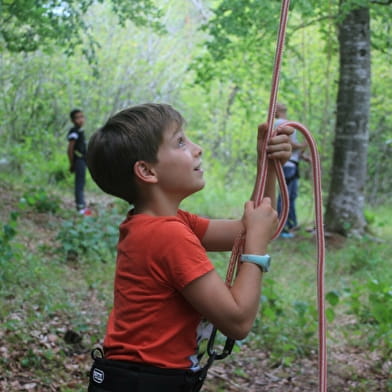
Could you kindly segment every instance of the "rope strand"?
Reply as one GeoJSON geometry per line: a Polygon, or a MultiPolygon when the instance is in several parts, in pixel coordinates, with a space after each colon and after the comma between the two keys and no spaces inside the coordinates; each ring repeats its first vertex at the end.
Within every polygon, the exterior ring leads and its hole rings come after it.
{"type": "MultiPolygon", "coordinates": [[[[256,205],[260,205],[265,190],[267,175],[267,157],[266,150],[268,141],[281,127],[288,126],[295,128],[303,134],[310,150],[311,156],[315,205],[316,236],[317,244],[317,288],[318,322],[319,354],[318,364],[319,376],[319,392],[327,392],[327,365],[326,342],[326,328],[324,290],[325,246],[322,207],[321,178],[320,161],[316,144],[311,134],[302,124],[295,122],[286,122],[273,132],[273,126],[275,114],[281,64],[283,49],[285,38],[290,0],[282,0],[279,28],[273,73],[267,124],[267,134],[262,143],[261,150],[265,152],[258,157],[258,175],[256,179],[254,199],[256,205]]],[[[277,238],[285,225],[288,215],[289,197],[282,166],[275,160],[274,165],[282,197],[282,209],[279,226],[273,238],[277,238]]],[[[238,268],[240,256],[243,252],[245,241],[245,236],[243,232],[235,242],[232,252],[226,276],[226,285],[231,286],[238,268]]],[[[209,352],[216,354],[213,350],[213,338],[209,343],[209,352]]],[[[225,352],[218,357],[222,358],[230,353],[225,352]]]]}

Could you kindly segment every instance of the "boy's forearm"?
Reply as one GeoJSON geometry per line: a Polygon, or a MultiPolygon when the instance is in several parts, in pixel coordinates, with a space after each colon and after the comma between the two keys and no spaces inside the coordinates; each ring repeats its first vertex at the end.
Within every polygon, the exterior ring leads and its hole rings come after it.
{"type": "Polygon", "coordinates": [[[232,248],[235,240],[245,228],[241,219],[238,220],[210,220],[209,226],[205,235],[202,241],[203,246],[205,247],[207,251],[230,251],[232,248]]]}
{"type": "MultiPolygon", "coordinates": [[[[263,274],[257,265],[250,263],[244,263],[240,266],[239,271],[231,290],[232,295],[238,306],[242,311],[243,319],[245,320],[243,329],[250,331],[258,310],[260,299],[262,278],[263,274]]],[[[267,246],[268,242],[255,236],[251,232],[246,234],[246,239],[244,251],[245,253],[262,255],[267,253],[267,246]]]]}
{"type": "MultiPolygon", "coordinates": [[[[233,285],[229,290],[215,270],[213,270],[192,282],[183,290],[183,294],[188,301],[193,305],[195,309],[209,320],[220,330],[227,336],[237,340],[244,339],[251,329],[259,307],[261,287],[261,282],[263,273],[257,265],[250,263],[243,263],[240,267],[236,278],[233,285]],[[214,297],[214,301],[210,300],[214,297]]],[[[268,241],[263,233],[259,231],[250,231],[246,233],[245,247],[244,252],[263,255],[267,250],[268,241]]]]}
{"type": "Polygon", "coordinates": [[[238,274],[234,283],[230,290],[234,300],[236,303],[239,310],[236,321],[240,326],[239,330],[240,338],[244,339],[251,329],[258,311],[260,301],[262,277],[263,274],[257,265],[250,263],[243,263],[240,267],[238,274]]]}

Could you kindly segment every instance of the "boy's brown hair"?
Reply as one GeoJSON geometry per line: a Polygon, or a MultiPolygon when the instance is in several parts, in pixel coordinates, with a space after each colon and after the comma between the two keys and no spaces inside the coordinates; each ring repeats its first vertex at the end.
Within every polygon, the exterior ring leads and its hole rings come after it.
{"type": "Polygon", "coordinates": [[[83,111],[79,109],[73,109],[70,113],[69,115],[72,122],[74,120],[75,116],[79,113],[83,113],[83,111]]]}
{"type": "Polygon", "coordinates": [[[133,168],[135,163],[140,160],[156,164],[158,149],[162,142],[164,131],[173,126],[182,127],[184,120],[180,113],[171,106],[166,104],[156,104],[148,103],[128,108],[119,112],[109,119],[104,126],[94,133],[89,142],[87,153],[87,164],[92,178],[103,191],[123,199],[130,203],[134,203],[137,199],[137,188],[133,168]]]}
{"type": "Polygon", "coordinates": [[[281,118],[282,114],[284,117],[284,113],[288,112],[287,111],[287,106],[281,103],[277,103],[276,106],[275,114],[275,118],[281,118]]]}

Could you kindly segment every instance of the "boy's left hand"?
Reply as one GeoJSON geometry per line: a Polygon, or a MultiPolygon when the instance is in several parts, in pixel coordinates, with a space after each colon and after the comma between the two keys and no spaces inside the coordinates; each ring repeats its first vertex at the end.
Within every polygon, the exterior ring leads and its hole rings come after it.
{"type": "MultiPolygon", "coordinates": [[[[292,148],[290,140],[290,136],[294,131],[294,129],[290,127],[284,127],[279,129],[278,133],[270,139],[267,145],[267,155],[269,159],[278,160],[283,164],[287,162],[290,158],[292,153],[292,148]]],[[[257,150],[259,155],[263,154],[263,151],[261,151],[262,145],[267,132],[267,124],[265,123],[258,126],[258,146],[257,150]]]]}

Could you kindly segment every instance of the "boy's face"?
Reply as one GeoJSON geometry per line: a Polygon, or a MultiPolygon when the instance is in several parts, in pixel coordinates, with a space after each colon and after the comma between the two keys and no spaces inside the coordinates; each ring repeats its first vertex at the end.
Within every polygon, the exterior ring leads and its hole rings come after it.
{"type": "Polygon", "coordinates": [[[85,120],[84,114],[81,112],[77,112],[74,116],[72,120],[73,124],[77,127],[81,128],[84,124],[85,120]]]}
{"type": "Polygon", "coordinates": [[[163,135],[163,141],[158,151],[157,157],[158,161],[154,166],[160,187],[166,192],[171,193],[176,197],[184,198],[204,187],[205,183],[203,176],[203,170],[201,167],[201,162],[202,149],[187,138],[183,130],[176,125],[166,130],[163,135]]]}

